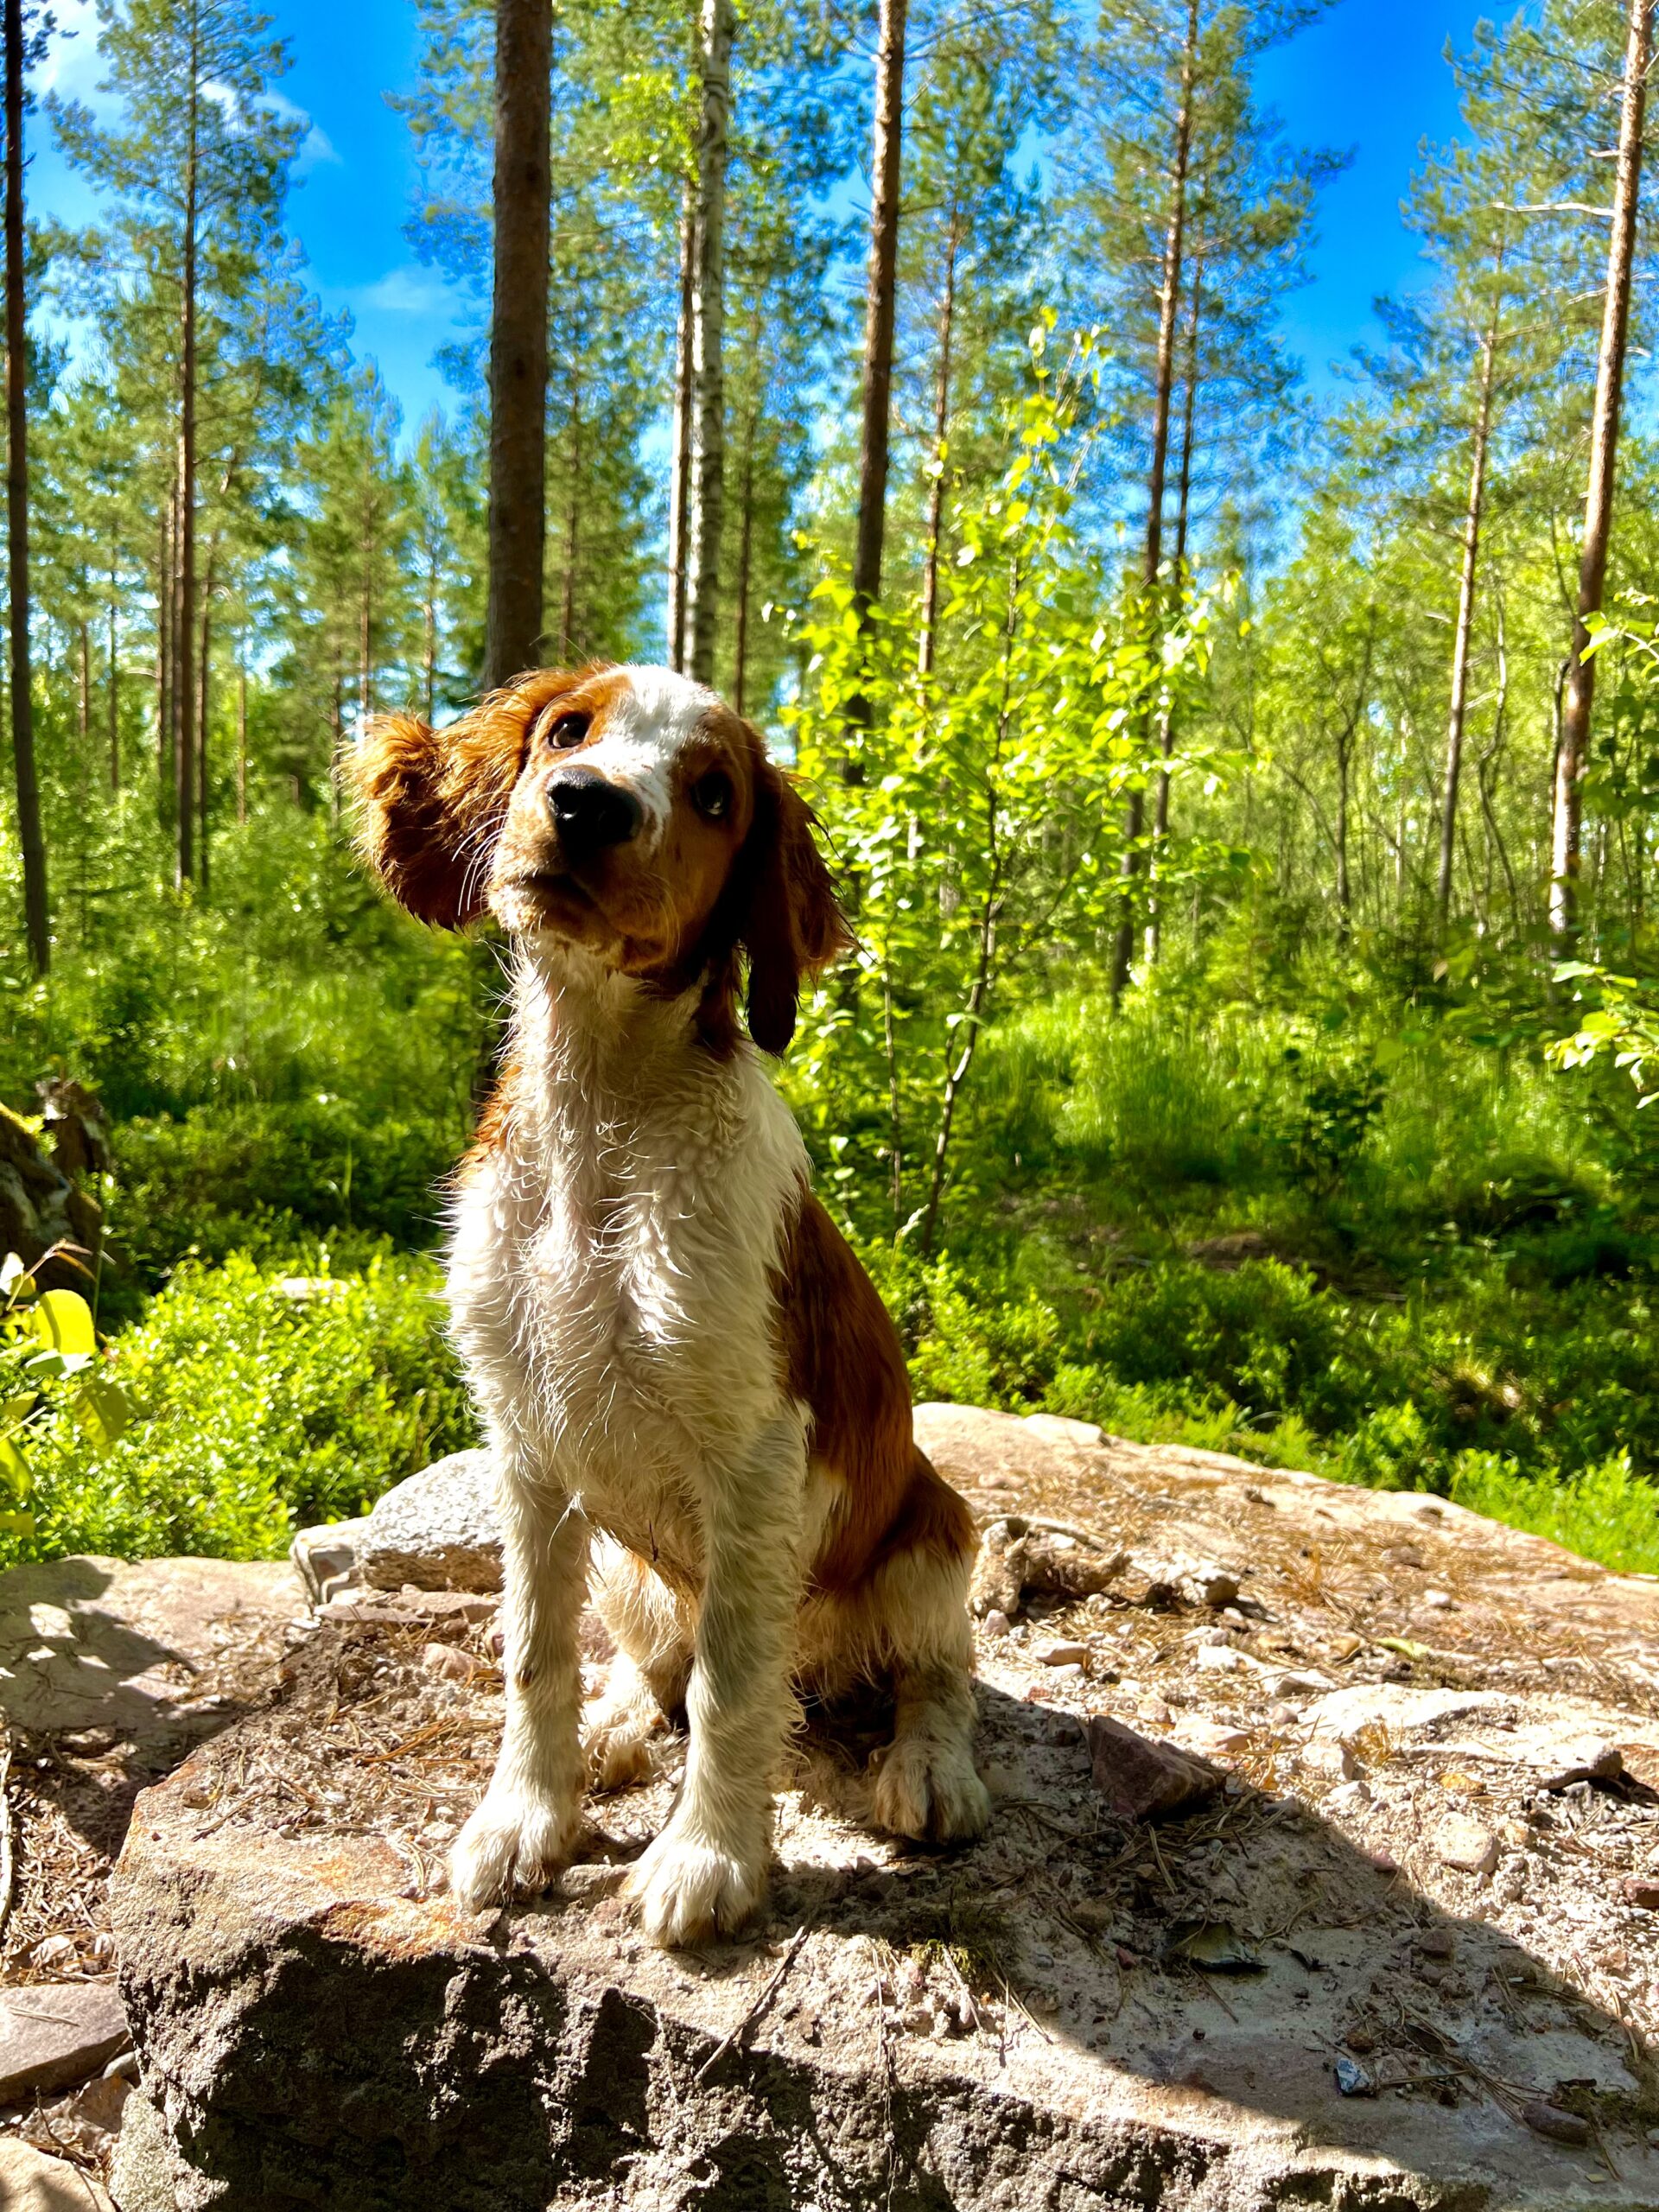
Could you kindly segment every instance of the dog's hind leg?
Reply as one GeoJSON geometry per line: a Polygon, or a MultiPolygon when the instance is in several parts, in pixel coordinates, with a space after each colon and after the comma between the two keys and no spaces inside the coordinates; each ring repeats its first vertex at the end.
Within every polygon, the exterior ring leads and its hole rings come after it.
{"type": "Polygon", "coordinates": [[[975,1542],[972,1523],[965,1508],[918,1452],[895,1544],[874,1568],[861,1598],[861,1640],[890,1671],[895,1703],[893,1742],[873,1761],[874,1818],[882,1827],[920,1840],[943,1841],[978,1836],[989,1821],[990,1799],[973,1763],[973,1738],[976,1713],[971,1675],[972,1637],[966,1601],[975,1542]]]}
{"type": "Polygon", "coordinates": [[[601,1790],[621,1789],[646,1777],[651,1769],[651,1743],[665,1719],[684,1706],[692,1657],[693,1622],[687,1606],[645,1562],[614,1541],[603,1539],[596,1545],[592,1599],[617,1648],[604,1691],[589,1714],[584,1734],[591,1786],[601,1790]]]}

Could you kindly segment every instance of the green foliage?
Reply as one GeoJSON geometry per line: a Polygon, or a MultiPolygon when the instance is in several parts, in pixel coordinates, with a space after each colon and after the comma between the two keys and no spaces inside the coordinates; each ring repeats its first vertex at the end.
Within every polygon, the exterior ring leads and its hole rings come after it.
{"type": "MultiPolygon", "coordinates": [[[[0,1262],[0,1496],[10,1497],[10,1505],[0,1513],[0,1537],[32,1538],[37,1527],[30,1455],[56,1407],[74,1424],[87,1457],[95,1461],[116,1442],[131,1419],[130,1404],[121,1388],[99,1371],[96,1331],[92,1309],[76,1290],[60,1287],[44,1289],[14,1252],[0,1262]]],[[[58,1255],[54,1247],[36,1267],[58,1255]]]]}
{"type": "Polygon", "coordinates": [[[473,1439],[465,1392],[443,1338],[435,1274],[430,1265],[378,1251],[355,1273],[335,1274],[326,1247],[292,1254],[286,1266],[263,1267],[239,1252],[215,1269],[186,1263],[138,1324],[118,1338],[103,1371],[130,1408],[130,1425],[100,1453],[94,1454],[73,1403],[60,1392],[31,1440],[34,1533],[0,1535],[0,1562],[86,1550],[130,1557],[183,1552],[243,1558],[278,1555],[297,1526],[354,1516],[389,1484],[473,1439]]]}

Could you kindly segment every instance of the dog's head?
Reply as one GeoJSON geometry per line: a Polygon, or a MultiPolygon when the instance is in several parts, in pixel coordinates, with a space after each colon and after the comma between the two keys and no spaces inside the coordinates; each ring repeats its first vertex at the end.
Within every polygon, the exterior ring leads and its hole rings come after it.
{"type": "Polygon", "coordinates": [[[801,986],[851,943],[827,870],[813,841],[811,810],[767,756],[758,734],[707,689],[663,669],[609,666],[524,675],[441,731],[404,715],[378,719],[349,753],[344,768],[359,797],[362,851],[398,900],[426,923],[458,929],[489,912],[512,936],[564,941],[666,996],[702,985],[697,1024],[713,1050],[734,1047],[741,963],[747,957],[747,1025],[757,1045],[780,1053],[793,1033],[801,986]]]}

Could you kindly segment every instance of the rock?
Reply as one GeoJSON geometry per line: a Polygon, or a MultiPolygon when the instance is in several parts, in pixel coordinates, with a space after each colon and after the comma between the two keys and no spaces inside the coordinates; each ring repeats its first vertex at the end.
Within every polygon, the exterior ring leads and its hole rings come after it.
{"type": "Polygon", "coordinates": [[[1181,1577],[1183,1592],[1192,1603],[1216,1609],[1232,1604],[1240,1595],[1240,1584],[1236,1576],[1222,1568],[1200,1567],[1181,1577]]]}
{"type": "Polygon", "coordinates": [[[502,1719],[496,1670],[446,1681],[423,1671],[422,1646],[445,1635],[401,1586],[337,1609],[298,1645],[282,1698],[237,1723],[139,1801],[113,1903],[144,2087],[128,2099],[115,2173],[124,2212],[582,2212],[931,2203],[982,2212],[1022,2204],[1158,2202],[1163,2212],[1258,2212],[1289,2202],[1411,2207],[1411,2212],[1656,2212],[1659,2172],[1648,2092],[1624,2070],[1633,2037],[1653,2037],[1659,2000],[1624,1881],[1646,1802],[1580,1783],[1565,1805],[1537,1796],[1567,1739],[1617,1745],[1632,1777],[1659,1751],[1651,1683],[1659,1591],[1448,1505],[952,1407],[918,1413],[921,1445],[986,1516],[1089,1527],[1158,1565],[1173,1618],[1111,1601],[1090,1607],[1090,1680],[1035,1662],[1027,1637],[979,1637],[980,1756],[996,1801],[988,1835],[942,1859],[873,1833],[859,1760],[880,1735],[880,1714],[812,1715],[779,1796],[772,1915],[740,1943],[670,1957],[645,1945],[619,1884],[669,1813],[682,1767],[676,1750],[639,1785],[588,1800],[577,1861],[544,1899],[471,1918],[442,1891],[442,1851],[487,1777],[502,1719]],[[1410,1533],[1459,1602],[1410,1687],[1319,1688],[1321,1758],[1358,1745],[1370,1790],[1361,1847],[1338,1812],[1284,1794],[1290,1750],[1231,1723],[1241,1682],[1194,1664],[1181,1562],[1213,1561],[1250,1590],[1251,1648],[1300,1668],[1364,1624],[1354,1673],[1376,1673],[1386,1637],[1410,1641],[1410,1596],[1388,1549],[1410,1533]],[[1448,1773],[1478,1778],[1494,1834],[1528,1814],[1540,1834],[1518,1901],[1433,1857],[1448,1773]],[[1203,1783],[1154,1827],[1109,1819],[1106,1795],[1128,1777],[1127,1737],[1137,1758],[1189,1759],[1203,1783]],[[1225,1991],[1166,1948],[1178,1915],[1236,1929],[1263,1967],[1225,1991]],[[1273,1794],[1123,1725],[1137,1706],[1258,1754],[1273,1794]],[[1518,2097],[1580,2103],[1565,2082],[1591,2082],[1607,2167],[1518,2123],[1518,2097]],[[1470,2064],[1452,2102],[1389,2088],[1436,2067],[1399,2037],[1414,2012],[1456,2042],[1470,2064]],[[1377,2099],[1337,2094],[1332,2061],[1361,2018],[1376,2032],[1377,2099]],[[1452,1931],[1453,1954],[1417,1948],[1438,1928],[1452,1931]]]}
{"type": "Polygon", "coordinates": [[[1587,2146],[1592,2140],[1592,2130],[1589,2122],[1580,2115],[1551,2105],[1541,2100],[1533,2100],[1522,2107],[1522,2117],[1526,2125],[1539,2134],[1554,2142],[1581,2147],[1587,2146]]]}
{"type": "Polygon", "coordinates": [[[1435,1837],[1434,1850],[1440,1865],[1482,1876],[1490,1875],[1497,1866],[1499,1850],[1497,1839],[1484,1826],[1464,1815],[1452,1815],[1441,1822],[1435,1837]]]}
{"type": "MultiPolygon", "coordinates": [[[[0,1258],[14,1250],[32,1269],[51,1247],[61,1243],[89,1255],[97,1249],[101,1232],[101,1211],[95,1200],[73,1180],[73,1168],[65,1169],[72,1153],[60,1158],[62,1130],[53,1158],[48,1159],[41,1141],[19,1116],[0,1105],[0,1258]]],[[[42,1287],[85,1286],[86,1275],[71,1260],[58,1258],[35,1276],[42,1287]]]]}
{"type": "Polygon", "coordinates": [[[1376,2093],[1375,2082],[1366,2069],[1355,2060],[1339,2056],[1334,2063],[1333,2071],[1338,2092],[1345,2097],[1374,2097],[1376,2093]]]}
{"type": "Polygon", "coordinates": [[[1249,1663],[1244,1656],[1236,1649],[1226,1644],[1199,1646],[1194,1653],[1194,1662],[1202,1669],[1211,1672],[1237,1674],[1247,1671],[1249,1663]]]}
{"type": "Polygon", "coordinates": [[[1540,1778],[1538,1788],[1554,1793],[1580,1781],[1612,1781],[1622,1774],[1624,1762],[1620,1749],[1605,1741],[1591,1739],[1565,1749],[1555,1770],[1540,1778]]]}
{"type": "Polygon", "coordinates": [[[1373,1802],[1373,1793],[1368,1783],[1362,1778],[1356,1778],[1344,1783],[1331,1791],[1325,1802],[1325,1808],[1340,1812],[1352,1812],[1361,1809],[1373,1802]]]}
{"type": "Polygon", "coordinates": [[[1632,1876],[1624,1878],[1620,1885],[1620,1894],[1625,1903],[1643,1910],[1659,1912],[1659,1878],[1632,1876]]]}
{"type": "Polygon", "coordinates": [[[1008,1615],[1000,1609],[994,1609],[985,1615],[982,1625],[984,1635],[995,1640],[1003,1639],[1009,1635],[1012,1624],[1008,1615]]]}
{"type": "Polygon", "coordinates": [[[1184,1719],[1180,1725],[1183,1734],[1190,1745],[1200,1753],[1214,1757],[1230,1757],[1248,1747],[1249,1735],[1248,1730],[1229,1723],[1218,1722],[1202,1716],[1191,1716],[1184,1719]]]}
{"type": "Polygon", "coordinates": [[[355,1582],[358,1572],[358,1547],[368,1522],[365,1517],[305,1529],[296,1534],[290,1547],[290,1558],[314,1604],[324,1604],[355,1582]]]}
{"type": "Polygon", "coordinates": [[[224,1724],[224,1708],[263,1695],[302,1600],[301,1587],[288,1563],[154,1558],[132,1563],[79,1555],[0,1572],[0,1717],[15,1729],[48,1734],[100,1727],[143,1750],[159,1738],[224,1724]]]}
{"type": "Polygon", "coordinates": [[[1084,1643],[1073,1642],[1057,1642],[1038,1647],[1031,1655],[1038,1663],[1052,1668],[1076,1666],[1081,1668],[1086,1665],[1089,1656],[1089,1647],[1084,1643]]]}
{"type": "Polygon", "coordinates": [[[476,1663],[465,1650],[453,1644],[429,1643],[422,1650],[422,1664],[428,1673],[440,1678],[462,1681],[469,1680],[475,1670],[476,1663]]]}
{"type": "Polygon", "coordinates": [[[394,1591],[410,1582],[420,1588],[493,1592],[501,1587],[501,1548],[488,1452],[480,1449],[454,1453],[387,1491],[376,1503],[355,1541],[360,1579],[372,1588],[394,1591]]]}
{"type": "MultiPolygon", "coordinates": [[[[93,2177],[66,2160],[48,2156],[27,2142],[14,2137],[0,2137],[0,2205],[7,2212],[116,2212],[109,2195],[93,2177]]],[[[157,2212],[173,2212],[173,2206],[157,2206],[157,2212]]]]}
{"type": "Polygon", "coordinates": [[[1039,1594],[1073,1602],[1106,1592],[1128,1564],[1128,1553],[1083,1541],[1070,1533],[1034,1524],[1024,1516],[1010,1516],[991,1523],[984,1531],[970,1588],[970,1607],[982,1617],[995,1610],[1012,1618],[1018,1614],[1027,1594],[1039,1594]]]}
{"type": "Polygon", "coordinates": [[[1332,1742],[1314,1740],[1304,1746],[1300,1755],[1300,1762],[1305,1771],[1339,1783],[1351,1783],[1358,1775],[1358,1764],[1351,1746],[1345,1741],[1332,1742]]]}
{"type": "Polygon", "coordinates": [[[1308,1670],[1291,1670],[1269,1677],[1268,1685],[1270,1694],[1278,1699],[1305,1698],[1321,1695],[1334,1690],[1336,1685],[1326,1676],[1308,1670]]]}
{"type": "Polygon", "coordinates": [[[131,2041],[118,1992],[109,1981],[40,1983],[0,1993],[0,2107],[89,2080],[131,2041]]]}

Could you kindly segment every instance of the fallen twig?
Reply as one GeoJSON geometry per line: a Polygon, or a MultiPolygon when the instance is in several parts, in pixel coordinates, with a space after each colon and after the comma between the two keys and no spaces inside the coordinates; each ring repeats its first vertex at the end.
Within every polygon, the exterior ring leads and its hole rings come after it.
{"type": "Polygon", "coordinates": [[[804,1922],[795,1933],[773,1974],[738,2024],[722,2040],[696,2072],[693,2083],[700,2084],[721,2058],[742,2042],[782,1984],[810,1928],[811,1922],[804,1922]]]}

